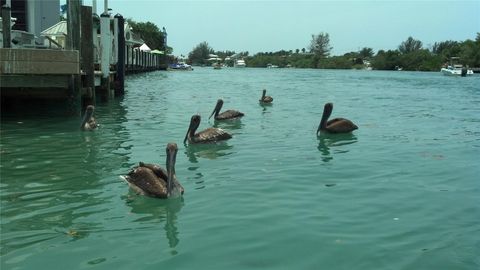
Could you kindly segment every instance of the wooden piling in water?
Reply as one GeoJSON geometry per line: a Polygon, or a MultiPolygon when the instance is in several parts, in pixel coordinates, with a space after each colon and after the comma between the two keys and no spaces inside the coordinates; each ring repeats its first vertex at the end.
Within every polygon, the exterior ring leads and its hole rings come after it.
{"type": "Polygon", "coordinates": [[[11,9],[9,6],[5,5],[1,8],[2,23],[3,41],[3,48],[10,48],[11,46],[11,9]]]}
{"type": "Polygon", "coordinates": [[[101,55],[100,64],[102,76],[101,79],[101,85],[100,89],[102,98],[102,100],[107,101],[113,98],[113,94],[110,88],[110,66],[111,48],[110,23],[110,16],[106,11],[100,15],[101,43],[100,45],[101,49],[101,55]]]}
{"type": "Polygon", "coordinates": [[[115,17],[117,32],[117,54],[116,52],[117,58],[116,68],[115,83],[115,93],[119,95],[124,95],[124,89],[125,67],[125,42],[124,23],[124,19],[122,15],[118,14],[115,17]]]}
{"type": "MultiPolygon", "coordinates": [[[[78,50],[81,60],[82,54],[80,42],[81,25],[80,20],[80,6],[81,8],[80,0],[67,0],[67,31],[68,35],[66,41],[66,45],[67,49],[72,50],[78,50]]],[[[69,84],[68,105],[70,111],[69,113],[73,115],[81,115],[81,74],[76,74],[71,76],[71,79],[69,84]]]]}
{"type": "Polygon", "coordinates": [[[93,39],[93,33],[92,31],[93,25],[92,8],[88,6],[81,6],[81,27],[82,31],[81,42],[81,69],[84,73],[83,84],[83,89],[85,105],[95,104],[96,100],[95,93],[94,62],[93,39]]]}

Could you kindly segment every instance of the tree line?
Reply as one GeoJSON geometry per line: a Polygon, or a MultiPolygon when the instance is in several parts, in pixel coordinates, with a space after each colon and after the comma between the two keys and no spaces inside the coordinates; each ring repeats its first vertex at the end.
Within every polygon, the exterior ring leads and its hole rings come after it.
{"type": "MultiPolygon", "coordinates": [[[[269,64],[281,67],[312,68],[343,69],[361,69],[367,67],[379,70],[391,70],[400,69],[414,71],[437,71],[448,62],[451,57],[459,57],[461,64],[471,67],[480,67],[480,33],[476,34],[475,40],[455,41],[449,40],[435,43],[429,48],[425,48],[422,42],[412,37],[408,37],[405,41],[401,42],[395,50],[380,50],[375,53],[372,48],[366,47],[354,52],[349,52],[339,56],[331,56],[330,54],[333,48],[330,44],[330,37],[328,33],[322,32],[316,35],[312,35],[309,46],[305,48],[293,50],[282,50],[275,52],[260,52],[250,56],[248,52],[241,53],[248,67],[265,67],[269,64]]],[[[207,42],[203,42],[192,49],[188,56],[188,62],[195,65],[208,65],[208,54],[216,54],[222,59],[235,53],[234,51],[216,51],[209,46],[207,42]]]]}

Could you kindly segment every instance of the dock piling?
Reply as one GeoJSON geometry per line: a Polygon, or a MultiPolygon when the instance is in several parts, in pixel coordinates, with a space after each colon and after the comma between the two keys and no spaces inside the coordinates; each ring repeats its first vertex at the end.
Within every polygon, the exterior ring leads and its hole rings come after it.
{"type": "MultiPolygon", "coordinates": [[[[80,62],[82,62],[82,54],[80,42],[81,25],[80,18],[80,9],[81,5],[80,0],[67,0],[67,33],[66,46],[68,50],[78,50],[80,58],[80,62]]],[[[68,98],[68,103],[71,115],[81,115],[81,74],[79,73],[71,76],[71,82],[69,83],[68,98]]]]}
{"type": "Polygon", "coordinates": [[[94,47],[92,31],[93,25],[92,8],[88,6],[81,6],[81,27],[82,31],[81,42],[81,49],[82,53],[81,58],[81,69],[84,73],[84,82],[83,87],[90,90],[86,92],[85,105],[95,104],[96,100],[95,93],[96,92],[92,90],[95,89],[94,66],[94,54],[93,47],[94,47]]]}
{"type": "Polygon", "coordinates": [[[110,67],[111,47],[110,24],[110,16],[106,11],[100,15],[101,40],[100,39],[101,57],[100,66],[102,75],[101,80],[101,92],[102,100],[109,100],[113,98],[113,94],[110,88],[110,67]]]}
{"type": "Polygon", "coordinates": [[[117,55],[116,69],[115,84],[115,93],[119,95],[124,95],[124,89],[125,67],[125,42],[124,23],[124,19],[122,15],[118,14],[115,17],[115,26],[117,30],[116,32],[117,48],[116,46],[117,51],[116,55],[117,55]]]}
{"type": "Polygon", "coordinates": [[[3,5],[1,9],[2,22],[3,42],[3,48],[11,48],[11,7],[6,5],[3,5]]]}

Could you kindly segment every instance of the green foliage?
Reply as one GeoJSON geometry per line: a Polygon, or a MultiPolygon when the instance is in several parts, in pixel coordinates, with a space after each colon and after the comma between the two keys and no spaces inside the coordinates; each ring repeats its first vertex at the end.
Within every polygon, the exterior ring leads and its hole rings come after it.
{"type": "Polygon", "coordinates": [[[389,50],[387,51],[381,50],[379,51],[378,51],[376,56],[374,57],[372,61],[372,65],[373,69],[384,70],[395,70],[396,68],[401,66],[400,61],[400,52],[396,50],[395,51],[389,50]]]}
{"type": "MultiPolygon", "coordinates": [[[[329,44],[329,37],[328,33],[321,33],[318,35],[312,35],[312,39],[310,43],[310,53],[307,53],[305,48],[293,50],[282,50],[275,52],[261,52],[251,56],[246,52],[239,53],[240,56],[244,58],[248,67],[265,67],[269,64],[275,65],[279,67],[314,68],[337,69],[362,69],[368,67],[366,61],[370,61],[370,67],[377,70],[395,70],[401,68],[404,70],[417,71],[439,71],[442,66],[449,61],[450,57],[460,57],[460,64],[467,65],[471,67],[480,67],[480,33],[477,33],[475,40],[467,40],[463,42],[451,41],[452,40],[435,43],[430,50],[422,48],[422,42],[410,37],[399,45],[397,50],[379,50],[375,55],[372,48],[365,47],[356,52],[351,52],[347,53],[342,56],[328,56],[332,48],[329,44]]],[[[199,64],[207,64],[205,60],[208,58],[208,54],[213,53],[213,49],[209,47],[207,43],[203,42],[193,49],[189,56],[190,63],[199,64]]],[[[231,51],[219,51],[215,52],[222,59],[235,53],[231,51]]]]}
{"type": "Polygon", "coordinates": [[[421,49],[422,47],[422,42],[411,37],[408,37],[408,39],[400,44],[398,48],[399,51],[404,54],[410,53],[421,49]]]}
{"type": "Polygon", "coordinates": [[[464,42],[462,44],[461,50],[459,56],[462,61],[463,59],[463,64],[467,65],[470,67],[480,67],[480,41],[477,33],[477,41],[467,40],[464,42]]]}
{"type": "Polygon", "coordinates": [[[353,59],[348,56],[335,56],[327,58],[320,59],[320,60],[317,65],[318,68],[331,69],[350,69],[354,67],[355,63],[356,62],[352,61],[353,59]]]}
{"type": "Polygon", "coordinates": [[[209,54],[214,53],[214,50],[210,47],[206,41],[199,43],[189,54],[188,57],[188,63],[190,63],[194,65],[203,65],[207,64],[207,61],[209,54]]]}
{"type": "Polygon", "coordinates": [[[320,59],[325,58],[329,56],[332,49],[330,46],[329,34],[327,33],[322,32],[317,35],[312,35],[312,39],[310,43],[310,47],[309,48],[311,53],[313,53],[320,59]]]}
{"type": "Polygon", "coordinates": [[[127,21],[132,28],[133,32],[139,35],[144,41],[147,45],[149,47],[153,50],[157,49],[160,50],[166,50],[165,45],[166,47],[165,41],[164,32],[159,30],[158,26],[151,22],[136,22],[131,19],[127,19],[127,21]]]}
{"type": "Polygon", "coordinates": [[[359,51],[359,57],[363,59],[368,59],[372,57],[373,57],[374,53],[373,49],[371,48],[365,47],[359,51]]]}

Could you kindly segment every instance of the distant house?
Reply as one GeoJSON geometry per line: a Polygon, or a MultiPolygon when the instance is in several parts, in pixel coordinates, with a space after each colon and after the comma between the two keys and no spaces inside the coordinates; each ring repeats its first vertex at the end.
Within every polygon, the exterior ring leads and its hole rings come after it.
{"type": "Polygon", "coordinates": [[[41,36],[46,37],[45,44],[46,45],[50,47],[59,47],[63,49],[64,49],[66,45],[67,29],[67,22],[65,21],[61,21],[56,24],[52,26],[41,32],[41,36]]]}
{"type": "MultiPolygon", "coordinates": [[[[60,0],[50,0],[46,1],[32,0],[11,0],[11,16],[14,23],[12,27],[12,38],[14,46],[20,46],[25,43],[28,46],[34,46],[40,44],[44,44],[40,33],[44,30],[59,22],[60,18],[59,12],[60,4],[60,0]]],[[[0,6],[6,5],[6,0],[0,0],[0,6]]]]}

